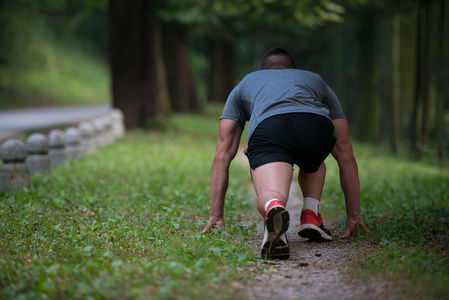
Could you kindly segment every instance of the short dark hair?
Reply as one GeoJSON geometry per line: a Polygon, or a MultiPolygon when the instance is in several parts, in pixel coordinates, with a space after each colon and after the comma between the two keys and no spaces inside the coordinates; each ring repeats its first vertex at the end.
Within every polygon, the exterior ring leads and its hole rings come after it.
{"type": "Polygon", "coordinates": [[[269,69],[290,68],[296,68],[295,65],[294,59],[290,52],[285,49],[281,48],[273,48],[269,50],[268,50],[264,55],[261,62],[261,69],[269,69]]]}

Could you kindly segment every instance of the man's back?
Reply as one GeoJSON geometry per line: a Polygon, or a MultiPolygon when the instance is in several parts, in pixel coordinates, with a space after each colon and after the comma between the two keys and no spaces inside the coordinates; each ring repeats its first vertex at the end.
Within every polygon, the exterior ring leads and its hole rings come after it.
{"type": "Polygon", "coordinates": [[[327,85],[318,74],[304,70],[294,69],[266,69],[247,74],[231,93],[228,99],[223,113],[222,118],[228,118],[237,121],[242,128],[246,121],[250,120],[248,136],[249,138],[259,123],[269,117],[280,114],[300,112],[317,114],[331,119],[344,117],[340,104],[335,94],[327,85]]]}

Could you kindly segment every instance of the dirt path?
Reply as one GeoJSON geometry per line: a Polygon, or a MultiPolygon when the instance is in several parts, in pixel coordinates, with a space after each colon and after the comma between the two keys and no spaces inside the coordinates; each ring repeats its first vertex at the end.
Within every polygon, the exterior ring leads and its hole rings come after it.
{"type": "MultiPolygon", "coordinates": [[[[311,299],[315,300],[326,299],[398,299],[399,292],[390,281],[372,277],[364,280],[351,276],[350,272],[354,266],[353,258],[357,251],[372,251],[372,249],[354,247],[354,238],[344,239],[340,237],[344,232],[338,232],[333,226],[331,220],[324,220],[325,226],[331,230],[334,238],[333,242],[317,243],[308,241],[297,234],[299,227],[300,212],[302,208],[302,199],[299,198],[300,192],[298,186],[293,183],[287,207],[290,214],[290,225],[287,233],[290,243],[291,254],[289,259],[284,261],[272,260],[264,262],[265,266],[264,272],[257,274],[250,282],[246,283],[243,289],[242,299],[260,300],[267,299],[311,299]]],[[[263,237],[263,222],[261,218],[257,223],[257,234],[251,242],[260,247],[263,237]]],[[[244,156],[241,160],[245,160],[244,156]]]]}

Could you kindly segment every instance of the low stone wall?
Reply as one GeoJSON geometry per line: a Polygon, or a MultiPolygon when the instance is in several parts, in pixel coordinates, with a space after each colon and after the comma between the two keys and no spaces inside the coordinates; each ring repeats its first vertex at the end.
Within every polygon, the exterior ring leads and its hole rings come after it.
{"type": "Polygon", "coordinates": [[[0,159],[4,162],[0,167],[0,190],[13,190],[25,187],[30,187],[30,175],[38,173],[51,173],[51,166],[56,165],[64,165],[70,160],[83,158],[83,156],[96,154],[97,148],[113,143],[116,139],[121,138],[125,134],[124,119],[123,113],[118,109],[111,109],[110,112],[92,120],[80,122],[77,127],[69,127],[64,130],[58,129],[52,129],[47,135],[40,133],[34,133],[29,135],[25,145],[20,139],[9,139],[4,142],[0,149],[0,159]]]}

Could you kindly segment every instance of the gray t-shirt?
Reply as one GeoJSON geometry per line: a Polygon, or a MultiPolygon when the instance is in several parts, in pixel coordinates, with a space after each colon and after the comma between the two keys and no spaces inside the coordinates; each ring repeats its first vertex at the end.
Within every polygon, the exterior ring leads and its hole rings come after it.
{"type": "Polygon", "coordinates": [[[289,113],[314,113],[328,118],[331,120],[345,117],[338,99],[334,93],[318,74],[300,69],[267,69],[253,72],[245,76],[242,80],[233,90],[230,94],[226,102],[221,119],[231,119],[239,123],[242,130],[249,119],[248,138],[249,139],[259,123],[271,116],[289,113]]]}

